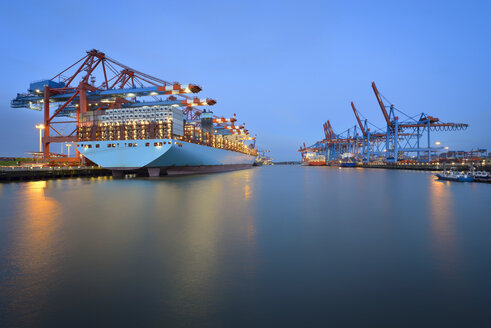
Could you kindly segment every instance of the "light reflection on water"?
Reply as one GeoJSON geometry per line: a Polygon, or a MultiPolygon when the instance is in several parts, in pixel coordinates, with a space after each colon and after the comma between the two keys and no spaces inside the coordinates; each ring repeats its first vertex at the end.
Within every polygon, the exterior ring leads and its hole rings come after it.
{"type": "Polygon", "coordinates": [[[0,184],[0,279],[0,327],[14,324],[51,326],[55,324],[87,326],[96,321],[102,325],[143,326],[147,325],[248,326],[268,321],[277,326],[360,323],[396,323],[395,315],[405,308],[416,318],[425,313],[429,322],[454,321],[472,312],[478,320],[484,313],[477,304],[491,293],[489,285],[479,281],[491,273],[487,260],[491,243],[488,234],[491,224],[484,219],[491,209],[489,185],[440,183],[427,173],[398,171],[277,166],[219,174],[153,179],[114,180],[110,178],[77,179],[0,184]],[[441,299],[441,295],[451,295],[456,301],[441,299]],[[451,313],[445,312],[449,307],[458,309],[451,313]]]}
{"type": "Polygon", "coordinates": [[[432,240],[435,248],[435,252],[439,263],[439,269],[447,273],[453,273],[457,265],[457,247],[456,234],[454,224],[454,202],[450,188],[450,182],[433,181],[430,185],[429,201],[430,203],[430,215],[432,230],[432,240]]]}
{"type": "Polygon", "coordinates": [[[56,271],[57,259],[61,251],[56,248],[56,235],[59,229],[60,209],[59,203],[54,199],[45,195],[47,181],[37,181],[23,184],[18,190],[16,196],[20,201],[13,204],[17,214],[15,219],[18,220],[18,229],[12,239],[12,244],[5,258],[14,265],[9,269],[15,271],[14,275],[7,276],[1,285],[9,287],[8,296],[11,309],[18,309],[30,320],[30,324],[34,323],[31,318],[32,310],[42,308],[53,275],[56,271]]]}

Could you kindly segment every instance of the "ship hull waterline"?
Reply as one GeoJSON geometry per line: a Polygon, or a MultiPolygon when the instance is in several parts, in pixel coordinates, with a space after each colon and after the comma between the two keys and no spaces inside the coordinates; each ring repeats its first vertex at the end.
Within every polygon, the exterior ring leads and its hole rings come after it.
{"type": "Polygon", "coordinates": [[[193,174],[231,171],[251,168],[255,160],[254,156],[230,150],[220,149],[173,139],[148,139],[144,140],[123,140],[101,141],[82,141],[77,143],[77,150],[88,159],[98,165],[112,171],[114,177],[120,177],[130,173],[146,171],[149,176],[193,174]]]}

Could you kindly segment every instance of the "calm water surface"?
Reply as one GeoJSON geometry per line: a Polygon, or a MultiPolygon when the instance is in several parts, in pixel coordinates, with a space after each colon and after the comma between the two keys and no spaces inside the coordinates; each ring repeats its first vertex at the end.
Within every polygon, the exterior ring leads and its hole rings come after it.
{"type": "Polygon", "coordinates": [[[263,327],[322,327],[370,327],[393,326],[422,327],[447,326],[491,327],[491,184],[437,182],[431,174],[420,172],[317,167],[275,166],[228,173],[168,178],[115,180],[108,178],[59,180],[0,184],[0,327],[31,326],[53,327],[104,326],[263,327]]]}

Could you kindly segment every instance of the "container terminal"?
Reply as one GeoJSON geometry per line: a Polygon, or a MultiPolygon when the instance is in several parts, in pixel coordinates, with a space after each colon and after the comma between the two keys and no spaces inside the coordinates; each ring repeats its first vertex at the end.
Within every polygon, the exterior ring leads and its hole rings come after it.
{"type": "Polygon", "coordinates": [[[439,141],[433,141],[433,132],[461,131],[467,129],[468,124],[462,123],[447,123],[434,116],[424,113],[409,115],[400,110],[378,91],[376,84],[372,82],[371,86],[386,124],[386,128],[379,128],[367,120],[356,108],[354,102],[350,102],[350,109],[354,114],[357,124],[340,133],[335,133],[329,120],[323,124],[324,132],[324,138],[310,146],[303,145],[299,150],[303,165],[317,165],[321,162],[326,165],[349,167],[363,167],[426,170],[442,170],[444,165],[461,168],[465,168],[471,165],[489,168],[490,161],[489,153],[484,149],[476,149],[469,152],[459,151],[448,151],[449,147],[443,147],[439,141]]]}
{"type": "Polygon", "coordinates": [[[149,176],[226,171],[251,167],[257,155],[255,139],[245,127],[245,123],[238,124],[236,114],[229,118],[214,115],[213,111],[199,108],[216,105],[216,100],[209,98],[200,98],[194,95],[203,89],[196,84],[186,84],[165,81],[129,67],[109,57],[103,52],[93,49],[80,59],[50,79],[31,83],[27,93],[19,93],[11,102],[12,108],[25,108],[42,111],[44,115],[43,124],[36,127],[40,129],[40,152],[36,155],[49,165],[69,164],[73,166],[99,166],[110,170],[114,176],[145,172],[149,176]],[[70,142],[75,144],[76,158],[67,158],[50,151],[51,144],[70,142]]]}

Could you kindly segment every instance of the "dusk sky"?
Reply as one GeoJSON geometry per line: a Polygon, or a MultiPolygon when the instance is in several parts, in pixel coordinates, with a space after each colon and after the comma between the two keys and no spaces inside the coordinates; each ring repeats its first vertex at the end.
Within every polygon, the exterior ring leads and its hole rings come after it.
{"type": "MultiPolygon", "coordinates": [[[[353,100],[361,113],[377,126],[384,127],[384,119],[371,89],[370,82],[375,81],[380,91],[398,107],[411,116],[424,112],[446,122],[469,123],[468,131],[439,133],[433,138],[451,149],[491,148],[491,88],[491,1],[189,1],[10,1],[3,4],[0,16],[2,77],[0,92],[1,125],[0,130],[0,156],[21,156],[38,148],[38,133],[34,126],[42,121],[42,113],[26,109],[11,109],[10,102],[18,92],[25,92],[31,81],[52,77],[85,55],[85,51],[95,48],[124,64],[164,80],[203,85],[201,95],[217,99],[218,103],[212,108],[217,115],[231,116],[235,114],[257,138],[258,148],[271,150],[271,156],[276,160],[301,160],[297,150],[303,142],[310,144],[323,138],[322,124],[329,118],[337,134],[357,123],[348,103],[353,100]]],[[[54,145],[51,150],[58,151],[60,146],[54,145]]]]}

